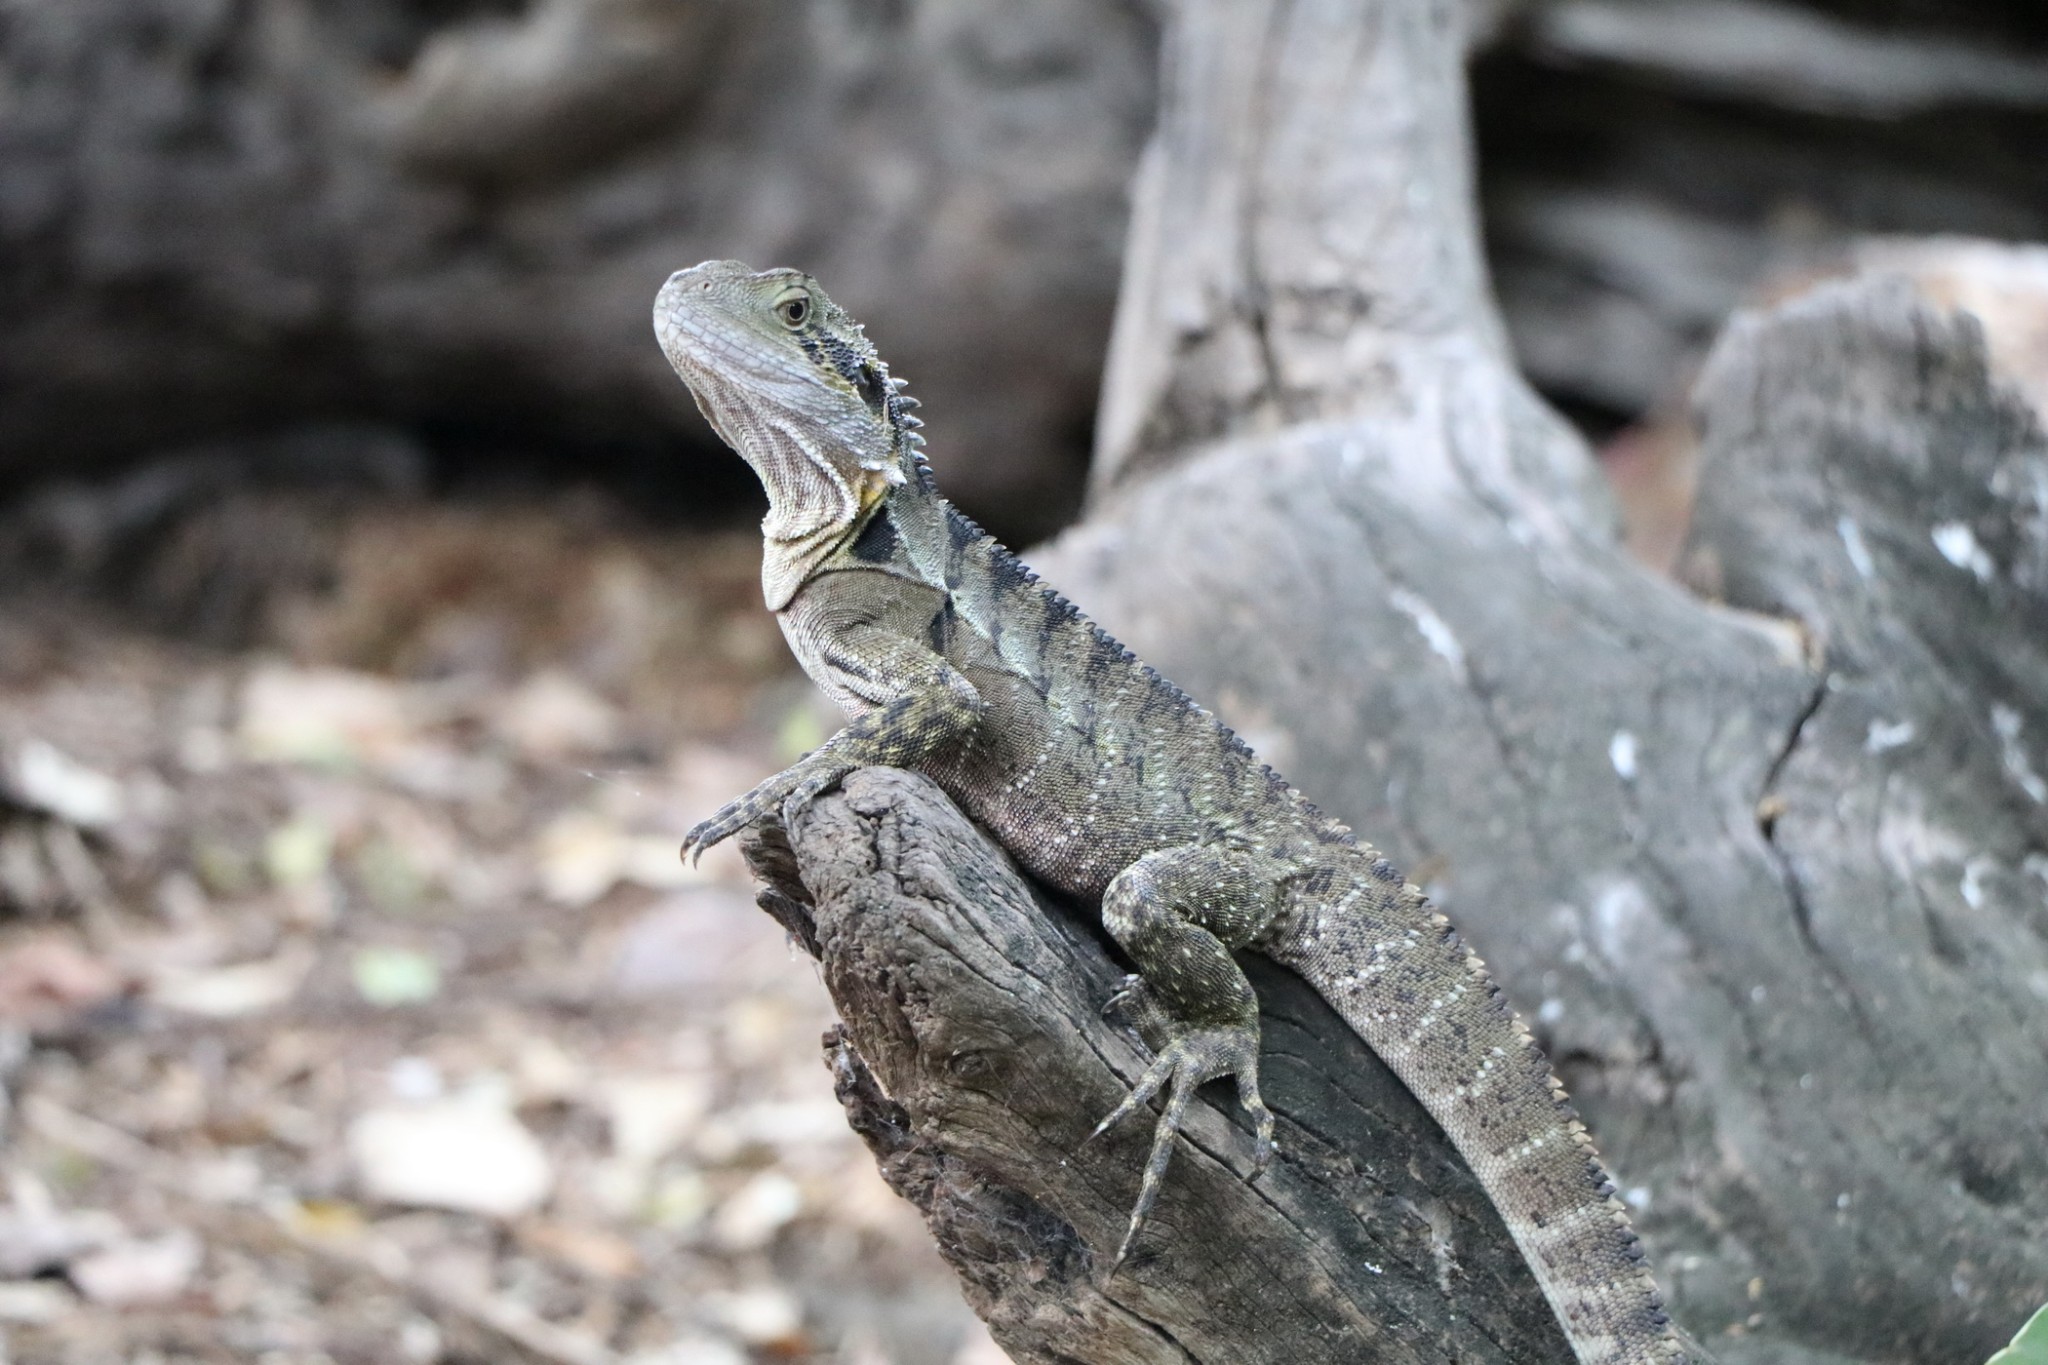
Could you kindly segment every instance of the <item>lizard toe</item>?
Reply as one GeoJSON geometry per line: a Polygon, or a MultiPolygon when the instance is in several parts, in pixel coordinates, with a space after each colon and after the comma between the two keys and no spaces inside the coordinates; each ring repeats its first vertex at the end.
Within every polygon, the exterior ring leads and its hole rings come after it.
{"type": "Polygon", "coordinates": [[[1181,1131],[1188,1108],[1203,1083],[1228,1076],[1236,1079],[1242,1103],[1255,1120],[1254,1170],[1263,1172],[1273,1153],[1273,1116],[1259,1095],[1256,1079],[1258,1036],[1256,1024],[1213,1027],[1185,1027],[1156,1057],[1127,1095],[1097,1126],[1087,1140],[1092,1140],[1163,1092],[1167,1099],[1153,1132],[1153,1139],[1127,1228],[1108,1272],[1113,1275],[1127,1257],[1157,1199],[1170,1161],[1175,1137],[1181,1131]]]}

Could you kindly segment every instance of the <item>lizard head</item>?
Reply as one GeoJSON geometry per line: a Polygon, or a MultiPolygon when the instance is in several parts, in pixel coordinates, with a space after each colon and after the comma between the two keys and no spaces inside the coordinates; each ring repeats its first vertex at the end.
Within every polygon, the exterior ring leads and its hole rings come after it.
{"type": "Polygon", "coordinates": [[[781,609],[805,579],[889,490],[914,475],[919,465],[917,423],[861,326],[827,297],[810,276],[785,268],[759,272],[735,261],[708,261],[673,274],[658,293],[653,312],[654,329],[666,355],[712,426],[751,466],[767,490],[771,508],[765,522],[764,586],[771,609],[781,609]]]}

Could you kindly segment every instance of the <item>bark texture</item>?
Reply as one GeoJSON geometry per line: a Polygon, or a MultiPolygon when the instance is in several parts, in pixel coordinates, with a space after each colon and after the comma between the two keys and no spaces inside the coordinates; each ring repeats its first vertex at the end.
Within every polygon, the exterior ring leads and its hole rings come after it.
{"type": "Polygon", "coordinates": [[[1013,1358],[1028,1362],[1291,1362],[1307,1360],[1566,1365],[1573,1357],[1492,1206],[1417,1101],[1303,982],[1255,957],[1245,960],[1263,1000],[1263,1087],[1280,1120],[1281,1155],[1263,1177],[1249,1179],[1249,1127],[1227,1098],[1192,1121],[1155,1215],[1126,1264],[1111,1277],[1106,1262],[1121,1237],[1151,1135],[1138,1119],[1085,1146],[1086,1135],[1142,1071],[1147,1055],[1100,1010],[1122,977],[1092,919],[1041,897],[927,778],[872,768],[811,808],[789,834],[770,829],[750,849],[767,908],[817,957],[847,1024],[825,1040],[840,1096],[892,1185],[922,1209],[972,1303],[1013,1358]]]}

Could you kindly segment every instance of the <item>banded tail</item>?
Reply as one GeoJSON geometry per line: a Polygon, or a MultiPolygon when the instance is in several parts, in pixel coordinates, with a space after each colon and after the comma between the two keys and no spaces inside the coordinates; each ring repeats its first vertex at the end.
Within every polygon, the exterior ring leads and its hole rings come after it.
{"type": "Polygon", "coordinates": [[[1420,1100],[1480,1178],[1584,1365],[1688,1365],[1687,1353],[1667,1315],[1636,1234],[1590,1139],[1540,1050],[1485,968],[1444,917],[1370,849],[1360,846],[1330,891],[1297,901],[1299,916],[1262,950],[1304,976],[1420,1100]]]}

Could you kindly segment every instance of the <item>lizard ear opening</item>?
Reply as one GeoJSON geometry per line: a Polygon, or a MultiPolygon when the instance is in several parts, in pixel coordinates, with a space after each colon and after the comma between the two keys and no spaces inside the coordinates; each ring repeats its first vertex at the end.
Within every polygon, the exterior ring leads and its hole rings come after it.
{"type": "Polygon", "coordinates": [[[889,390],[887,383],[870,364],[862,362],[853,378],[856,391],[869,410],[879,416],[883,413],[889,390]]]}

